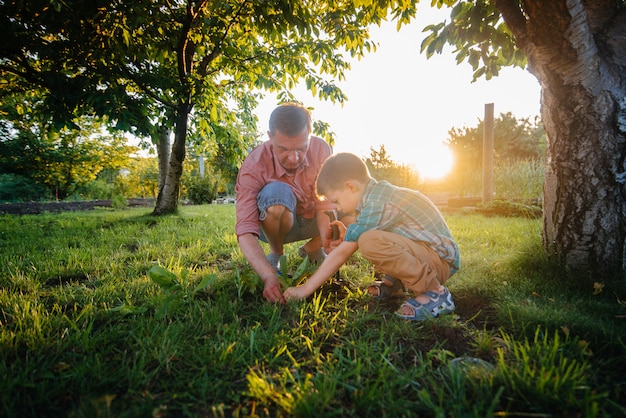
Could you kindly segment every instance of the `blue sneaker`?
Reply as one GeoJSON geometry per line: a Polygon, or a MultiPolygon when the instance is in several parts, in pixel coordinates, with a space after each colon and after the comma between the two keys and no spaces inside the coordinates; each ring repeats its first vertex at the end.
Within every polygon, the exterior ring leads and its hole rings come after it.
{"type": "Polygon", "coordinates": [[[304,258],[309,257],[310,262],[314,264],[321,264],[327,256],[323,248],[321,248],[315,251],[309,253],[305,250],[303,246],[302,246],[298,248],[298,253],[300,257],[304,259],[304,258]]]}
{"type": "Polygon", "coordinates": [[[413,314],[407,315],[399,312],[395,312],[398,317],[408,320],[417,321],[422,321],[439,316],[439,315],[452,313],[455,309],[455,305],[451,294],[446,287],[444,293],[441,295],[433,291],[429,291],[423,294],[431,299],[428,303],[422,304],[412,298],[409,299],[404,302],[401,307],[407,306],[411,308],[413,314]]]}
{"type": "Polygon", "coordinates": [[[270,253],[266,255],[266,258],[270,265],[274,268],[278,275],[281,275],[280,267],[280,263],[281,255],[270,253]]]}

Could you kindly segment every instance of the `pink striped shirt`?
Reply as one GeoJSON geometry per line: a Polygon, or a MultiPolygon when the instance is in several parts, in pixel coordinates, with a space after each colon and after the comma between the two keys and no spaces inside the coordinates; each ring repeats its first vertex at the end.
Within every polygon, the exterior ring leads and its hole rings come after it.
{"type": "Polygon", "coordinates": [[[320,168],[325,159],[332,154],[332,149],[323,139],[311,135],[309,146],[304,158],[303,164],[299,167],[294,175],[289,175],[281,165],[274,154],[270,141],[265,142],[253,149],[243,163],[239,171],[235,188],[236,196],[236,220],[235,231],[238,236],[249,233],[259,236],[260,230],[259,212],[256,199],[258,194],[265,185],[273,181],[280,181],[289,185],[297,198],[296,216],[310,219],[314,217],[316,210],[325,210],[333,208],[333,204],[319,200],[315,193],[315,181],[320,168]]]}

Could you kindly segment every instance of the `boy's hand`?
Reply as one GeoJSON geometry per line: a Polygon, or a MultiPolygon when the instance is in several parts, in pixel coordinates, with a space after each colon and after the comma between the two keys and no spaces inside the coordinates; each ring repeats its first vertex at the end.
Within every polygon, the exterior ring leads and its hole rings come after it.
{"type": "Polygon", "coordinates": [[[309,296],[306,291],[304,287],[305,286],[297,286],[295,287],[290,287],[285,290],[283,294],[283,296],[286,301],[299,300],[305,299],[305,298],[309,296]]]}
{"type": "Polygon", "coordinates": [[[324,248],[327,254],[331,252],[342,242],[346,232],[347,228],[341,221],[332,221],[329,225],[325,240],[324,241],[324,248]],[[336,226],[339,232],[339,236],[337,240],[332,240],[332,227],[336,226]]]}

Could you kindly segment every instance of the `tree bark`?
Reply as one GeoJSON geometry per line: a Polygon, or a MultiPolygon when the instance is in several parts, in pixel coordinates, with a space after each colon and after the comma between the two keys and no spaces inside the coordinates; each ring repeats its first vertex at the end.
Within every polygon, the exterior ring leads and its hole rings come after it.
{"type": "Polygon", "coordinates": [[[167,175],[169,162],[171,154],[170,131],[167,127],[161,126],[158,133],[158,137],[156,142],[158,163],[158,194],[161,194],[164,187],[167,175]]]}
{"type": "Polygon", "coordinates": [[[586,285],[588,281],[599,281],[624,270],[624,254],[626,201],[624,196],[626,124],[626,58],[624,54],[626,34],[626,14],[616,1],[588,2],[580,0],[526,0],[524,4],[525,28],[519,28],[520,22],[513,22],[518,27],[512,32],[524,34],[523,46],[529,62],[529,69],[541,83],[541,113],[548,141],[546,171],[544,186],[543,244],[548,254],[564,264],[581,279],[579,285],[586,285]]]}
{"type": "Polygon", "coordinates": [[[180,188],[180,183],[186,151],[186,144],[189,114],[191,110],[191,106],[187,104],[183,104],[178,106],[176,114],[176,120],[174,140],[168,165],[163,188],[158,195],[153,215],[161,215],[173,213],[177,211],[180,188]]]}

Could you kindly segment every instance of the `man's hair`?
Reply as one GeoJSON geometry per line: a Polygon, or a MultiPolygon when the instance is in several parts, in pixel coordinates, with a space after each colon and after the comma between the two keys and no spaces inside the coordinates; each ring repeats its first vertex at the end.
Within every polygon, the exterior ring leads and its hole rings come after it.
{"type": "Polygon", "coordinates": [[[279,106],[271,113],[269,121],[269,132],[272,134],[279,132],[289,137],[294,137],[301,134],[306,128],[310,134],[312,130],[312,120],[311,115],[308,109],[301,105],[296,103],[284,103],[279,106]]]}
{"type": "Polygon", "coordinates": [[[329,191],[338,190],[348,181],[352,180],[363,184],[367,184],[371,178],[368,168],[362,159],[351,153],[337,153],[327,158],[323,164],[318,175],[316,183],[316,192],[318,196],[325,196],[329,191]]]}

